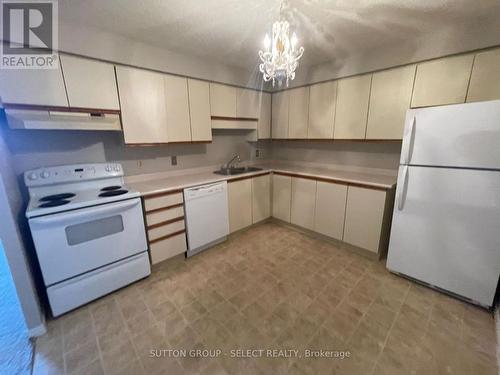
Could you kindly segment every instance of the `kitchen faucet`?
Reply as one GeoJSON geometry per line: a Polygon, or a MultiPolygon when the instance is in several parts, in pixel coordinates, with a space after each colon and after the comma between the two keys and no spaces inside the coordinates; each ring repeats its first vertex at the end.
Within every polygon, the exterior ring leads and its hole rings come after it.
{"type": "Polygon", "coordinates": [[[234,161],[237,160],[238,163],[242,161],[241,160],[239,154],[237,154],[226,164],[225,168],[228,169],[230,169],[231,168],[234,161]]]}

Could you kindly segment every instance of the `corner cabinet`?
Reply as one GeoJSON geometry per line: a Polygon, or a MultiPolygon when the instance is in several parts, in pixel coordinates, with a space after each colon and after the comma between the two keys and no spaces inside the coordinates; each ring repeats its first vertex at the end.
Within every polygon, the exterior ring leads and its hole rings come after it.
{"type": "Polygon", "coordinates": [[[284,139],[289,138],[289,90],[273,94],[272,103],[272,139],[284,139]]]}
{"type": "Polygon", "coordinates": [[[214,83],[210,83],[210,100],[211,116],[221,117],[236,118],[237,110],[237,88],[231,86],[220,84],[214,83]]]}
{"type": "Polygon", "coordinates": [[[316,200],[316,180],[307,178],[303,178],[293,177],[291,183],[291,208],[290,223],[312,230],[314,229],[315,210],[316,200]]]}
{"type": "Polygon", "coordinates": [[[230,233],[237,231],[251,225],[253,221],[252,220],[252,178],[245,178],[247,179],[228,180],[228,195],[229,217],[229,225],[230,233]]]}
{"type": "Polygon", "coordinates": [[[281,175],[274,173],[272,179],[272,216],[278,219],[289,223],[291,214],[290,207],[291,209],[291,182],[292,180],[290,176],[281,175]]]}
{"type": "Polygon", "coordinates": [[[265,220],[271,216],[271,174],[267,174],[252,178],[252,222],[255,223],[265,220]]]}
{"type": "Polygon", "coordinates": [[[257,128],[257,133],[258,139],[270,139],[271,137],[271,94],[267,93],[262,93],[260,109],[260,113],[258,117],[257,128]]]}
{"type": "Polygon", "coordinates": [[[130,144],[143,144],[168,143],[166,103],[164,78],[162,74],[152,72],[140,69],[121,66],[116,66],[116,73],[121,106],[122,124],[124,135],[125,143],[130,144]]]}
{"type": "Polygon", "coordinates": [[[309,112],[307,137],[310,139],[333,139],[334,134],[335,112],[337,92],[337,81],[333,81],[312,85],[310,88],[309,101],[309,112]]]}
{"type": "Polygon", "coordinates": [[[289,90],[289,125],[288,138],[295,139],[306,139],[308,130],[309,102],[309,87],[302,87],[289,90]]]}

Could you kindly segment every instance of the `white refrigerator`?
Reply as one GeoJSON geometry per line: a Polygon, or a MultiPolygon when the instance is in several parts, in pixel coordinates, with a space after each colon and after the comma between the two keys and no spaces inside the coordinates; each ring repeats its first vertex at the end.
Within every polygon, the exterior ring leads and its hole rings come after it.
{"type": "Polygon", "coordinates": [[[388,269],[441,289],[480,305],[492,306],[499,278],[500,268],[500,101],[483,102],[408,110],[406,117],[387,264],[388,269]]]}

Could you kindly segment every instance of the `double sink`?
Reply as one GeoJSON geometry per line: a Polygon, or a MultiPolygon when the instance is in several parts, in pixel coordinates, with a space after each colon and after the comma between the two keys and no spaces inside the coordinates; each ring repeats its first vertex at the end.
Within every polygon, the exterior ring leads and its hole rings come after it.
{"type": "Polygon", "coordinates": [[[254,172],[262,170],[262,168],[254,167],[231,167],[229,168],[222,168],[214,172],[215,174],[224,175],[236,175],[245,173],[254,172]]]}

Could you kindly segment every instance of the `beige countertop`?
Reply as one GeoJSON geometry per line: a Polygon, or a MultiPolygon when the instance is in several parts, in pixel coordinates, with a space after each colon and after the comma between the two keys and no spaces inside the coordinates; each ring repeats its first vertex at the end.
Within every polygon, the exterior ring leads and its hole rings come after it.
{"type": "Polygon", "coordinates": [[[126,183],[130,188],[138,191],[144,196],[178,190],[190,187],[222,181],[227,181],[244,177],[254,176],[268,172],[273,172],[289,174],[328,180],[335,182],[364,186],[382,189],[391,189],[395,185],[397,177],[394,175],[370,173],[355,171],[329,169],[320,167],[316,167],[278,163],[272,163],[264,165],[257,165],[264,169],[261,171],[253,172],[231,176],[227,176],[214,174],[212,170],[193,172],[186,171],[186,174],[178,174],[170,176],[160,176],[156,177],[148,175],[143,178],[139,175],[126,178],[126,183]]]}

